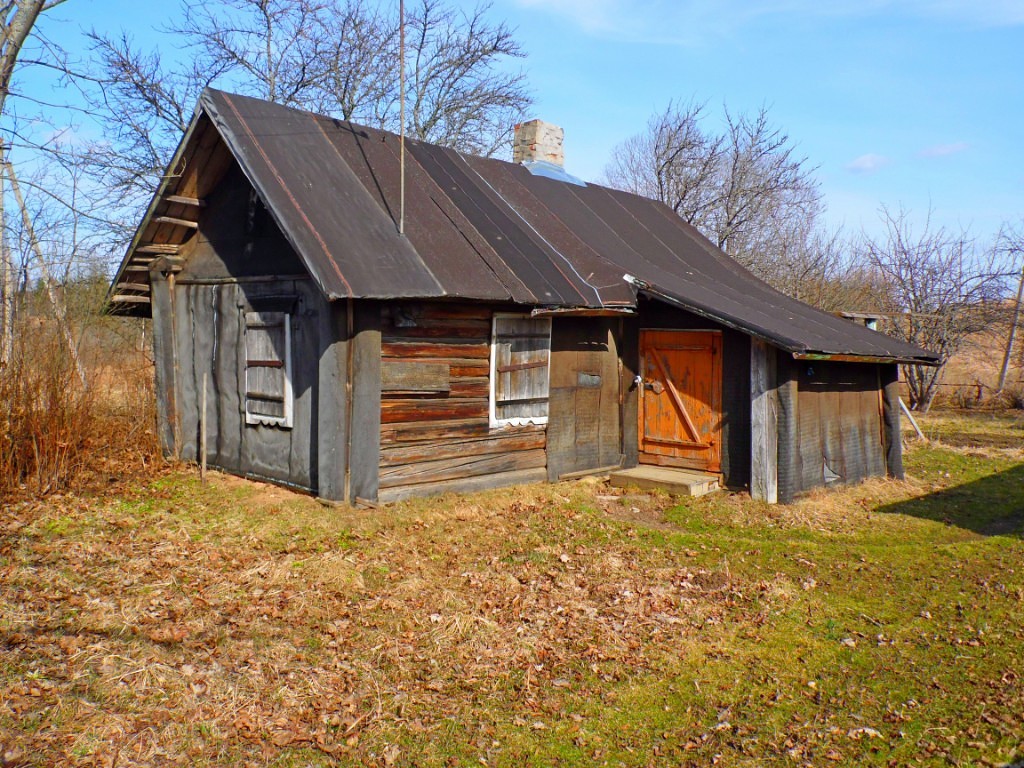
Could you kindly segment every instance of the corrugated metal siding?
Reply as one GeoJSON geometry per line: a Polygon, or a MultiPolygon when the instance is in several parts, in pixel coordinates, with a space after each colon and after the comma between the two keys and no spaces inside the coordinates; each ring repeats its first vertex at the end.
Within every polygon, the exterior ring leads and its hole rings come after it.
{"type": "Polygon", "coordinates": [[[797,415],[799,433],[798,446],[798,464],[799,478],[795,490],[799,492],[822,486],[855,483],[870,477],[886,476],[885,448],[883,444],[882,401],[877,367],[872,365],[818,361],[797,361],[798,398],[797,415]]]}

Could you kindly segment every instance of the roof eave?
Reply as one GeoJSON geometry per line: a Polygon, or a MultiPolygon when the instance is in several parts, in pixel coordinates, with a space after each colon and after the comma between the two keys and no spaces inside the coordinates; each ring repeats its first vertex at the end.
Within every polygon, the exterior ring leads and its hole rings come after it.
{"type": "MultiPolygon", "coordinates": [[[[135,307],[116,307],[113,301],[114,293],[133,257],[145,232],[148,228],[159,204],[170,186],[178,180],[172,173],[163,173],[160,183],[149,204],[145,214],[132,237],[118,270],[111,282],[104,300],[103,314],[123,314],[136,315],[135,307]]],[[[201,99],[196,108],[191,121],[182,138],[167,168],[172,169],[178,166],[184,153],[190,142],[204,110],[201,99]]]]}
{"type": "Polygon", "coordinates": [[[672,295],[659,290],[650,284],[638,285],[638,293],[645,294],[721,324],[727,327],[766,342],[792,354],[794,359],[889,364],[897,363],[936,366],[940,364],[938,357],[927,355],[875,354],[861,354],[838,351],[814,350],[796,340],[779,335],[766,334],[722,313],[716,311],[712,308],[698,305],[693,302],[684,301],[672,295]]]}

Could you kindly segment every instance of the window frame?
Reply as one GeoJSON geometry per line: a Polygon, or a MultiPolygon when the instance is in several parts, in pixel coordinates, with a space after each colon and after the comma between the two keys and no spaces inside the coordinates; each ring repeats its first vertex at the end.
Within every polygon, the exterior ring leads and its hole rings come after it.
{"type": "Polygon", "coordinates": [[[488,399],[489,427],[496,428],[511,426],[546,425],[549,420],[552,322],[550,318],[536,317],[528,313],[506,312],[495,312],[492,316],[489,355],[489,395],[488,399]],[[496,398],[497,382],[497,346],[499,338],[496,325],[502,319],[528,320],[545,323],[547,330],[547,358],[545,368],[546,385],[545,414],[541,416],[501,418],[497,417],[497,402],[496,398]]]}
{"type": "Polygon", "coordinates": [[[248,309],[243,308],[242,315],[243,333],[242,344],[243,368],[242,407],[247,425],[275,426],[288,429],[293,428],[294,396],[292,382],[292,368],[291,311],[248,309]],[[283,397],[283,416],[275,416],[253,413],[249,409],[250,391],[249,370],[267,366],[250,365],[249,354],[249,330],[258,326],[250,323],[249,315],[265,316],[270,315],[280,315],[282,319],[281,326],[284,332],[284,350],[283,359],[279,361],[284,372],[283,397]]]}

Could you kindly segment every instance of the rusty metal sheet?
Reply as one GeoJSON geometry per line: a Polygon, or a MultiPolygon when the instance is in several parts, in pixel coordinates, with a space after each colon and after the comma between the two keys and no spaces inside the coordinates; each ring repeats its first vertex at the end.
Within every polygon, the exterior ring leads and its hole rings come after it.
{"type": "Polygon", "coordinates": [[[485,177],[481,176],[457,152],[426,144],[416,144],[412,151],[413,155],[444,189],[447,195],[456,203],[478,232],[484,236],[502,261],[521,279],[533,296],[533,303],[551,305],[590,306],[599,303],[599,297],[576,273],[574,265],[562,258],[540,233],[532,229],[518,212],[494,190],[485,177]]]}
{"type": "MultiPolygon", "coordinates": [[[[458,209],[449,203],[435,181],[406,153],[405,236],[448,296],[507,301],[511,298],[518,279],[511,271],[500,276],[480,263],[482,259],[490,264],[492,250],[482,238],[473,238],[469,227],[458,219],[458,209]]],[[[396,135],[329,118],[320,118],[320,123],[339,156],[353,171],[361,183],[397,228],[399,221],[400,180],[399,141],[396,135]]]]}
{"type": "MultiPolygon", "coordinates": [[[[500,301],[550,308],[635,307],[638,291],[765,340],[799,355],[847,356],[867,360],[937,362],[932,354],[784,296],[750,273],[660,203],[595,185],[578,185],[535,175],[518,165],[463,155],[451,150],[411,140],[406,147],[406,237],[396,227],[398,191],[398,147],[395,135],[241,96],[208,89],[202,96],[196,121],[208,118],[327,298],[455,298],[500,301]]],[[[138,234],[118,274],[120,280],[140,238],[138,234]]],[[[190,177],[196,184],[205,171],[194,167],[190,177]]],[[[152,206],[140,230],[151,229],[152,206]]]]}
{"type": "Polygon", "coordinates": [[[207,89],[200,101],[284,233],[328,298],[390,298],[419,296],[442,297],[446,292],[406,238],[399,234],[393,222],[367,192],[347,163],[339,156],[315,116],[254,99],[207,89]]]}
{"type": "Polygon", "coordinates": [[[677,299],[680,305],[767,340],[788,351],[798,353],[852,354],[875,359],[933,362],[938,358],[927,351],[819,310],[776,291],[726,255],[662,204],[624,193],[591,186],[584,190],[572,189],[618,233],[630,239],[635,251],[641,251],[641,259],[619,264],[624,268],[634,267],[632,274],[649,284],[653,295],[677,299]]]}
{"type": "MultiPolygon", "coordinates": [[[[576,185],[533,175],[522,166],[485,158],[467,156],[466,161],[520,216],[525,224],[540,234],[564,262],[571,263],[575,276],[591,289],[600,306],[635,305],[635,293],[623,278],[623,269],[605,257],[584,239],[585,234],[594,226],[595,222],[575,227],[569,226],[549,205],[550,201],[564,200],[571,206],[580,208],[578,199],[567,193],[567,188],[576,185]]],[[[585,213],[588,209],[583,208],[580,212],[585,213]]]]}

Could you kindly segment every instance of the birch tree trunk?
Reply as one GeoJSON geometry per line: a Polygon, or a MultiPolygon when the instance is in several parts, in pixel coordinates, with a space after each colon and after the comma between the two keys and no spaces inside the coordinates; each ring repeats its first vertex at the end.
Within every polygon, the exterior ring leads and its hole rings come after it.
{"type": "MultiPolygon", "coordinates": [[[[0,5],[0,22],[2,26],[0,41],[0,120],[6,115],[6,100],[10,92],[10,86],[18,57],[40,14],[46,10],[60,4],[66,0],[7,0],[0,5]]],[[[13,328],[15,305],[15,286],[13,256],[8,246],[4,199],[5,189],[0,177],[0,368],[8,362],[13,345],[13,328]]],[[[9,160],[6,136],[0,133],[0,167],[8,168],[9,160]]],[[[23,210],[23,217],[28,218],[28,212],[23,210]]]]}

